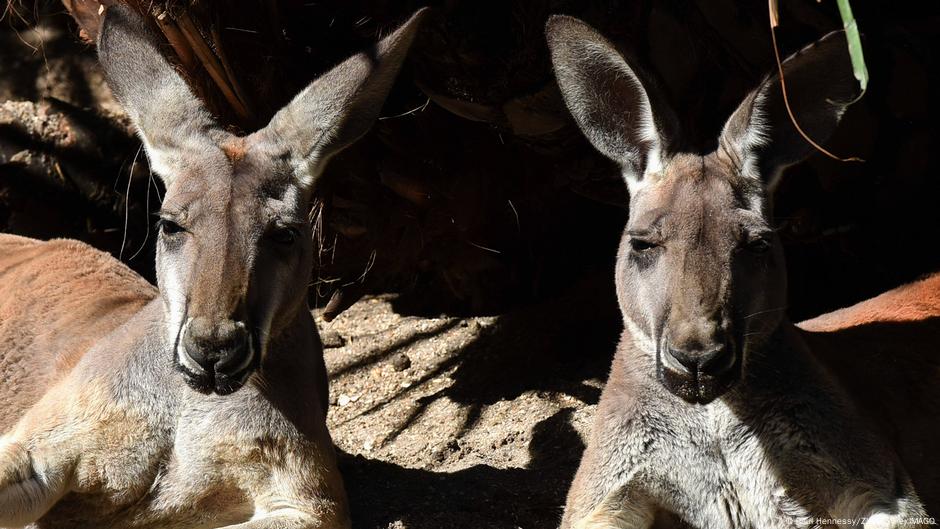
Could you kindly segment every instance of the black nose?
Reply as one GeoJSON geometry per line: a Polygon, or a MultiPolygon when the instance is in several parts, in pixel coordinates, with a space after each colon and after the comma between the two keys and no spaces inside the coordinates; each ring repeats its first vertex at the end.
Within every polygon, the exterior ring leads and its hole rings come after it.
{"type": "Polygon", "coordinates": [[[235,375],[244,370],[250,359],[251,349],[249,343],[249,335],[245,323],[231,320],[213,321],[206,318],[196,317],[191,320],[182,337],[182,344],[185,349],[185,353],[208,374],[224,375],[228,376],[235,375]]]}
{"type": "Polygon", "coordinates": [[[713,376],[718,376],[726,372],[735,365],[735,354],[732,348],[727,345],[723,345],[702,351],[686,351],[669,346],[665,347],[665,353],[689,373],[702,373],[713,376]]]}

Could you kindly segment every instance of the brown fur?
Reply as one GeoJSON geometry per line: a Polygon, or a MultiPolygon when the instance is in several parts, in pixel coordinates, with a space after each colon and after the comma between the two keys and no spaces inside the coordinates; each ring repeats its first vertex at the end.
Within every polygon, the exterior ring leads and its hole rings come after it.
{"type": "Polygon", "coordinates": [[[0,356],[0,370],[4,375],[4,387],[0,394],[0,432],[8,430],[22,412],[37,402],[50,386],[67,374],[95,341],[108,334],[128,319],[156,296],[156,289],[128,268],[115,262],[111,256],[79,242],[70,240],[54,240],[43,242],[11,235],[0,235],[0,341],[7,353],[0,356]],[[15,355],[16,350],[30,354],[15,355]]]}
{"type": "Polygon", "coordinates": [[[836,332],[876,323],[925,324],[925,328],[930,328],[930,320],[940,316],[940,274],[934,274],[918,281],[898,287],[875,297],[841,309],[801,322],[798,326],[809,332],[836,332]]]}
{"type": "Polygon", "coordinates": [[[855,305],[825,314],[798,324],[803,338],[816,356],[849,392],[861,411],[892,440],[928,512],[937,515],[940,510],[940,452],[936,448],[940,430],[940,392],[936,391],[940,377],[940,272],[926,278],[897,288],[855,305]]]}
{"type": "MultiPolygon", "coordinates": [[[[284,331],[283,342],[297,348],[296,352],[284,351],[282,341],[272,344],[281,354],[268,357],[246,387],[234,396],[208,398],[189,389],[175,372],[170,355],[148,358],[140,343],[161,319],[162,311],[155,289],[117,260],[78,241],[38,241],[0,234],[0,291],[4,296],[0,339],[4,374],[13,382],[0,388],[0,432],[0,495],[39,476],[51,485],[40,527],[103,527],[175,528],[236,523],[259,511],[289,507],[298,510],[297,527],[308,527],[312,519],[323,527],[344,527],[349,523],[343,488],[325,421],[325,408],[320,389],[327,383],[321,357],[310,352],[320,345],[311,341],[313,324],[307,313],[284,331]],[[76,325],[85,332],[70,332],[64,325],[76,325]]],[[[260,520],[249,527],[268,527],[260,520]]]]}
{"type": "Polygon", "coordinates": [[[237,164],[244,158],[247,153],[247,148],[243,138],[232,138],[227,142],[223,143],[221,147],[226,156],[233,165],[237,164]]]}

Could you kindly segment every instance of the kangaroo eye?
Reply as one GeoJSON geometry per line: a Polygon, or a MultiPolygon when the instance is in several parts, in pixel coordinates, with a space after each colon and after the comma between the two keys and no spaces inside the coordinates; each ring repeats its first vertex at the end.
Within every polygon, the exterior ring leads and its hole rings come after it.
{"type": "Polygon", "coordinates": [[[649,251],[659,246],[659,245],[651,241],[639,238],[633,237],[630,240],[631,249],[637,253],[644,253],[649,251]]]}
{"type": "Polygon", "coordinates": [[[185,231],[185,229],[174,221],[164,218],[158,219],[157,225],[160,232],[165,235],[171,235],[179,233],[185,231]]]}
{"type": "Polygon", "coordinates": [[[756,254],[761,254],[765,253],[771,249],[772,244],[767,238],[761,237],[760,238],[756,238],[747,242],[745,247],[749,251],[756,254]]]}
{"type": "Polygon", "coordinates": [[[291,227],[278,227],[271,232],[269,236],[271,240],[279,244],[286,245],[292,245],[300,236],[298,229],[291,227]]]}

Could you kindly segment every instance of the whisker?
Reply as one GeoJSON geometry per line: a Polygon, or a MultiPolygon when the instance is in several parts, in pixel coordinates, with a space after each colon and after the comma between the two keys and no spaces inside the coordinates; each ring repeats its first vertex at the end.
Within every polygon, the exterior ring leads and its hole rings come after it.
{"type": "MultiPolygon", "coordinates": [[[[136,252],[128,260],[132,260],[138,256],[143,250],[149,240],[150,230],[149,222],[150,210],[149,211],[150,193],[151,187],[150,182],[152,179],[152,173],[148,178],[148,182],[146,186],[145,211],[145,223],[146,227],[144,240],[136,252]]],[[[125,226],[125,237],[126,235],[126,228],[125,226]]],[[[133,172],[133,165],[132,167],[132,174],[133,172]]],[[[138,150],[138,155],[140,151],[138,150]]]]}
{"type": "Polygon", "coordinates": [[[768,313],[781,311],[786,310],[786,306],[776,308],[768,309],[756,312],[751,314],[744,317],[744,320],[760,315],[768,313]]]}
{"type": "Polygon", "coordinates": [[[129,171],[127,187],[125,195],[124,229],[123,232],[122,241],[119,253],[119,260],[123,260],[124,249],[127,242],[127,236],[129,221],[129,211],[130,193],[133,177],[134,169],[135,169],[138,157],[142,149],[141,145],[135,154],[129,171]]]}

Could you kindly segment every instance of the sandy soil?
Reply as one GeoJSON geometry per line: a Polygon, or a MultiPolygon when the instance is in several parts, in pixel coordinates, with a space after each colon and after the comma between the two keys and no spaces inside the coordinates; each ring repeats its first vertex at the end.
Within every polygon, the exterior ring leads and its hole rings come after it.
{"type": "Polygon", "coordinates": [[[328,422],[338,447],[356,528],[548,528],[557,526],[567,489],[576,468],[619,330],[609,282],[599,275],[553,301],[499,317],[461,318],[421,318],[396,314],[394,297],[382,296],[363,299],[330,324],[318,318],[331,377],[331,404],[328,422]]]}

